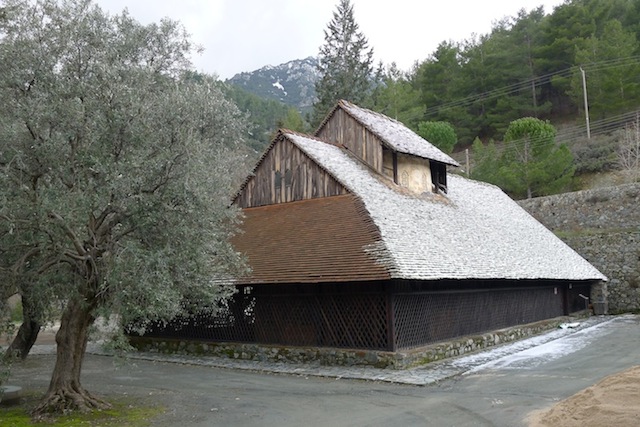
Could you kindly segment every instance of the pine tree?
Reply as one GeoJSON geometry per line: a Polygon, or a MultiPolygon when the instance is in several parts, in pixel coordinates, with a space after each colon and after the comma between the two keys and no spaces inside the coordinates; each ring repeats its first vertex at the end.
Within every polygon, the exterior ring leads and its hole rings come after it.
{"type": "Polygon", "coordinates": [[[556,130],[549,122],[530,117],[526,117],[511,122],[505,134],[505,143],[500,156],[492,143],[486,148],[478,141],[474,143],[474,153],[477,158],[476,166],[472,174],[473,179],[480,179],[497,185],[512,196],[519,199],[558,193],[567,188],[571,183],[575,170],[572,154],[565,144],[558,145],[555,141],[556,130]]]}
{"type": "MultiPolygon", "coordinates": [[[[584,42],[584,48],[576,49],[575,58],[575,63],[583,67],[587,74],[587,83],[591,115],[595,118],[604,119],[609,115],[634,109],[637,105],[640,94],[640,85],[637,77],[640,72],[640,66],[634,56],[638,45],[635,33],[631,30],[625,29],[618,20],[612,19],[605,24],[601,37],[592,36],[584,42]]],[[[582,105],[583,94],[582,77],[580,70],[576,69],[571,82],[572,89],[567,93],[573,98],[575,105],[582,105]]]]}
{"type": "Polygon", "coordinates": [[[500,172],[503,181],[501,186],[508,192],[518,198],[524,197],[528,198],[556,193],[566,189],[571,182],[575,171],[572,154],[565,144],[555,144],[556,129],[549,122],[530,117],[525,117],[511,122],[505,134],[505,149],[502,156],[502,165],[500,172]]]}
{"type": "Polygon", "coordinates": [[[417,129],[418,123],[423,120],[424,112],[424,108],[419,101],[420,92],[415,87],[414,83],[407,73],[400,71],[394,61],[388,66],[381,65],[380,69],[377,73],[378,77],[370,99],[371,103],[366,107],[386,115],[401,122],[412,129],[417,129]]]}
{"type": "Polygon", "coordinates": [[[318,68],[322,77],[315,85],[317,101],[314,105],[312,123],[315,127],[339,99],[343,99],[360,104],[370,92],[371,87],[373,68],[373,49],[368,47],[368,41],[359,28],[354,18],[353,6],[349,0],[340,0],[336,10],[324,33],[325,37],[325,44],[320,47],[318,68]]]}
{"type": "Polygon", "coordinates": [[[424,121],[419,123],[417,133],[429,142],[442,150],[446,153],[451,153],[458,140],[454,127],[449,122],[441,121],[424,121]]]}

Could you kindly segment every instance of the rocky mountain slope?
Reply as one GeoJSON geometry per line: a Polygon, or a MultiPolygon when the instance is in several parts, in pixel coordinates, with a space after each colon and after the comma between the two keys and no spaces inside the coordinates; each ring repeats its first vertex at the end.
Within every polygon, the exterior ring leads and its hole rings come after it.
{"type": "Polygon", "coordinates": [[[251,93],[267,99],[277,100],[294,107],[303,112],[309,111],[314,101],[315,95],[315,84],[319,77],[317,66],[317,59],[312,57],[299,60],[294,60],[275,66],[266,66],[251,72],[244,72],[237,74],[225,82],[238,86],[251,93]]]}

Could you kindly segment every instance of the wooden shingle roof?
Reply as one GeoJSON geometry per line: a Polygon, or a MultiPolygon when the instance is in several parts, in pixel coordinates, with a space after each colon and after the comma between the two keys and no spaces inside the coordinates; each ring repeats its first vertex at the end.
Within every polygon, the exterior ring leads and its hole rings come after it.
{"type": "Polygon", "coordinates": [[[340,100],[336,106],[328,115],[320,126],[316,134],[317,135],[325,124],[329,121],[337,109],[341,109],[352,117],[363,126],[379,138],[386,146],[394,151],[401,153],[437,161],[452,166],[460,166],[458,162],[424,139],[400,122],[384,115],[358,106],[345,100],[340,100]]]}
{"type": "MultiPolygon", "coordinates": [[[[531,216],[497,187],[453,175],[449,176],[449,191],[446,197],[434,194],[414,195],[395,190],[372,171],[340,147],[294,133],[284,134],[290,140],[359,199],[368,217],[379,231],[380,239],[373,254],[392,278],[424,280],[457,279],[539,279],[562,280],[606,280],[605,276],[531,216]]],[[[307,238],[313,241],[317,236],[310,233],[307,238]]],[[[284,205],[280,208],[283,212],[289,208],[284,205]]]]}
{"type": "Polygon", "coordinates": [[[244,209],[243,233],[235,236],[232,241],[235,248],[246,255],[252,270],[251,276],[242,279],[243,283],[253,284],[266,283],[302,283],[382,280],[390,278],[389,270],[384,260],[385,252],[381,247],[381,238],[378,230],[359,199],[352,195],[343,195],[244,209]]]}

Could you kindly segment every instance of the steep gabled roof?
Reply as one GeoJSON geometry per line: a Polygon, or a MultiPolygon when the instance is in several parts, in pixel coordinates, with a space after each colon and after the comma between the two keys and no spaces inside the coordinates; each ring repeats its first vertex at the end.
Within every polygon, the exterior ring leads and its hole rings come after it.
{"type": "Polygon", "coordinates": [[[387,266],[379,260],[385,256],[379,232],[358,198],[349,194],[266,206],[244,209],[243,233],[235,236],[232,240],[234,247],[245,255],[252,269],[251,275],[244,279],[245,283],[255,284],[264,283],[304,283],[384,280],[390,278],[387,266]]]}
{"type": "Polygon", "coordinates": [[[323,126],[329,121],[337,109],[341,109],[352,117],[363,126],[375,135],[389,148],[397,152],[437,161],[443,163],[454,166],[459,166],[459,163],[407,127],[403,124],[386,116],[364,108],[359,107],[345,100],[341,100],[325,119],[315,134],[318,135],[323,126]]]}
{"type": "MultiPolygon", "coordinates": [[[[256,173],[267,157],[269,153],[273,148],[282,138],[286,138],[286,135],[300,135],[309,138],[315,138],[287,129],[278,129],[278,130],[267,147],[262,152],[255,165],[247,176],[231,199],[232,204],[235,202],[249,183],[255,176],[256,173]]],[[[335,143],[334,145],[340,146],[340,144],[335,143]]],[[[322,164],[318,166],[322,168],[322,164]]],[[[317,139],[315,140],[322,141],[317,139]]]]}
{"type": "Polygon", "coordinates": [[[356,160],[342,148],[294,133],[283,133],[290,140],[362,201],[367,214],[380,231],[380,241],[376,255],[393,278],[428,280],[451,279],[547,279],[570,280],[606,280],[606,277],[521,208],[497,187],[451,175],[447,198],[434,194],[412,195],[394,190],[379,176],[356,160]]]}

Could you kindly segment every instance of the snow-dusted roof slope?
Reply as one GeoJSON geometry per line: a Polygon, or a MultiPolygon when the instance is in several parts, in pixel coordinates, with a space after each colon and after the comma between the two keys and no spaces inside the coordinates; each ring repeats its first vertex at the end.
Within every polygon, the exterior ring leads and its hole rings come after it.
{"type": "Polygon", "coordinates": [[[459,166],[459,163],[408,128],[403,124],[384,115],[357,106],[347,101],[341,100],[338,105],[370,131],[376,135],[387,145],[395,151],[437,161],[454,166],[459,166]]]}
{"type": "Polygon", "coordinates": [[[532,217],[497,187],[453,175],[449,176],[449,191],[446,197],[434,194],[413,195],[396,188],[340,148],[299,134],[285,133],[286,137],[363,201],[366,209],[378,228],[386,251],[378,251],[377,256],[387,267],[394,278],[429,280],[448,279],[527,279],[606,280],[605,276],[532,217]]]}

